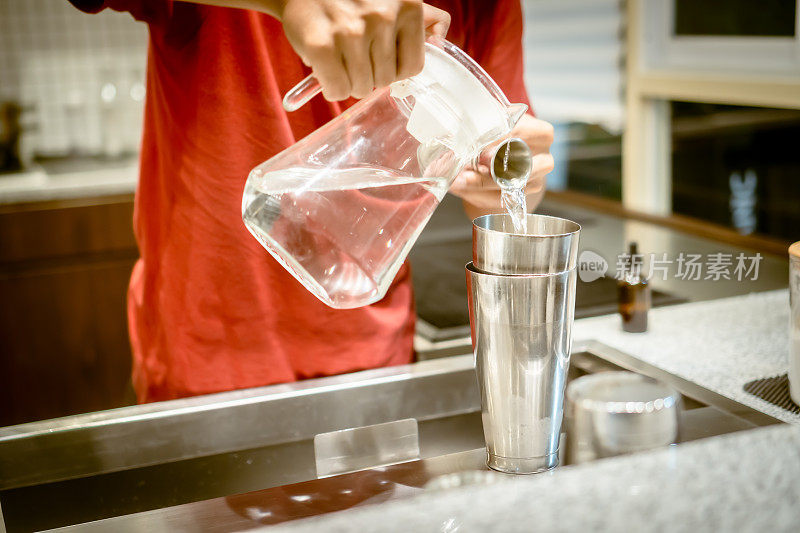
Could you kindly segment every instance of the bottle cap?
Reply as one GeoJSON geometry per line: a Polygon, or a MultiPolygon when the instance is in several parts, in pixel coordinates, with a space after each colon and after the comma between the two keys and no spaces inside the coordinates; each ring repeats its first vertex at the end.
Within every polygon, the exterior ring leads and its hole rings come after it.
{"type": "Polygon", "coordinates": [[[800,259],[800,241],[798,241],[789,246],[789,247],[788,251],[790,256],[794,256],[796,258],[800,259]]]}

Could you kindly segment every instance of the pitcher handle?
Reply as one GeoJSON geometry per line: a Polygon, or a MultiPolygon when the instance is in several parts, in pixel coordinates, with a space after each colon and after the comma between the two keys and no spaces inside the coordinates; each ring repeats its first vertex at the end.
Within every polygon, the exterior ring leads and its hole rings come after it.
{"type": "Polygon", "coordinates": [[[315,96],[320,93],[322,89],[318,81],[313,75],[309,75],[289,91],[283,98],[283,107],[288,112],[295,111],[304,105],[315,96]]]}

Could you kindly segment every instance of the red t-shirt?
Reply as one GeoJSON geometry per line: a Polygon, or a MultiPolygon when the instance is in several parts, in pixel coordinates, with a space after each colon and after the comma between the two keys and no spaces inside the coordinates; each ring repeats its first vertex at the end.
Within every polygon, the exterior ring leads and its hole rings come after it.
{"type": "MultiPolygon", "coordinates": [[[[271,257],[245,229],[240,215],[243,186],[250,170],[338,115],[344,106],[318,97],[296,112],[286,114],[281,105],[282,95],[309,73],[289,44],[277,19],[257,12],[160,0],[71,0],[82,10],[96,12],[106,7],[131,13],[135,19],[148,23],[150,31],[146,100],[139,183],[135,201],[134,228],[141,255],[132,274],[128,298],[129,326],[134,358],[133,381],[140,401],[146,402],[282,382],[411,362],[415,316],[408,264],[403,266],[384,300],[360,309],[336,310],[323,305],[271,257]]],[[[523,82],[521,7],[518,0],[501,0],[496,2],[447,0],[431,2],[453,16],[448,38],[477,60],[502,87],[512,102],[528,102],[523,82]]]]}

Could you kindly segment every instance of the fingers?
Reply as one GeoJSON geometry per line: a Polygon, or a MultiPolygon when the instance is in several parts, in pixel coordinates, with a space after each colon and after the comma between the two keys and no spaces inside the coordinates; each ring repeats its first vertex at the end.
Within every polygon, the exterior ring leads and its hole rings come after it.
{"type": "Polygon", "coordinates": [[[335,35],[337,47],[341,50],[344,66],[347,72],[350,86],[350,95],[356,98],[363,98],[371,92],[374,86],[372,62],[370,56],[370,43],[371,39],[367,36],[365,23],[361,21],[353,21],[335,35]]]}
{"type": "Polygon", "coordinates": [[[554,140],[554,131],[553,127],[550,123],[534,118],[535,123],[533,124],[532,131],[528,138],[526,140],[533,153],[548,152],[554,140]]]}
{"type": "Polygon", "coordinates": [[[419,73],[424,65],[424,33],[422,3],[414,1],[407,0],[402,2],[398,12],[397,21],[397,79],[406,79],[419,73]]]}
{"type": "Polygon", "coordinates": [[[325,99],[330,101],[343,100],[351,94],[351,83],[341,52],[335,43],[333,34],[328,38],[323,38],[310,42],[305,46],[304,61],[312,67],[313,74],[321,85],[325,99]]]}
{"type": "Polygon", "coordinates": [[[540,154],[534,156],[533,167],[533,171],[527,182],[525,190],[529,211],[533,210],[541,199],[544,193],[546,184],[546,177],[553,169],[553,157],[549,154],[540,154]]]}
{"type": "Polygon", "coordinates": [[[376,87],[383,87],[389,85],[397,79],[397,58],[396,49],[397,37],[393,13],[381,13],[374,16],[370,21],[372,39],[370,47],[370,54],[373,80],[376,87]]]}
{"type": "Polygon", "coordinates": [[[548,152],[554,140],[554,130],[552,124],[527,114],[522,116],[512,132],[512,136],[517,136],[522,138],[530,148],[533,153],[548,152]]]}
{"type": "Polygon", "coordinates": [[[324,97],[329,100],[341,100],[351,96],[363,99],[376,87],[383,87],[395,81],[416,75],[423,69],[425,30],[444,37],[450,24],[450,15],[445,11],[423,4],[421,0],[290,0],[285,3],[281,16],[286,36],[305,64],[311,67],[323,90],[324,97]]]}
{"type": "Polygon", "coordinates": [[[450,16],[447,12],[429,5],[423,3],[423,24],[426,31],[443,38],[445,37],[449,28],[451,20],[450,16]]]}
{"type": "Polygon", "coordinates": [[[488,170],[485,172],[476,171],[472,169],[464,169],[457,177],[451,186],[451,192],[457,192],[484,191],[488,189],[492,189],[496,186],[490,177],[487,182],[488,170]]]}
{"type": "Polygon", "coordinates": [[[554,169],[554,158],[549,152],[547,153],[541,153],[537,154],[532,157],[532,170],[528,181],[529,185],[534,179],[542,179],[554,169]]]}

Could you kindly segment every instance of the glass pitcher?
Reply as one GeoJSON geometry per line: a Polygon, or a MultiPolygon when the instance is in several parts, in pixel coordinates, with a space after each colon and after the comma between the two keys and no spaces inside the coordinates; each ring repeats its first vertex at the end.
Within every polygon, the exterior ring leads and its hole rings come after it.
{"type": "MultiPolygon", "coordinates": [[[[420,74],[376,91],[319,129],[250,171],[244,191],[242,209],[245,226],[276,260],[321,301],[334,308],[344,309],[365,306],[383,298],[420,232],[460,171],[479,156],[484,148],[507,136],[527,108],[524,104],[510,104],[500,89],[482,68],[456,46],[434,36],[426,41],[425,66],[420,74]]],[[[297,108],[317,92],[311,77],[288,94],[284,107],[297,108]]]]}

